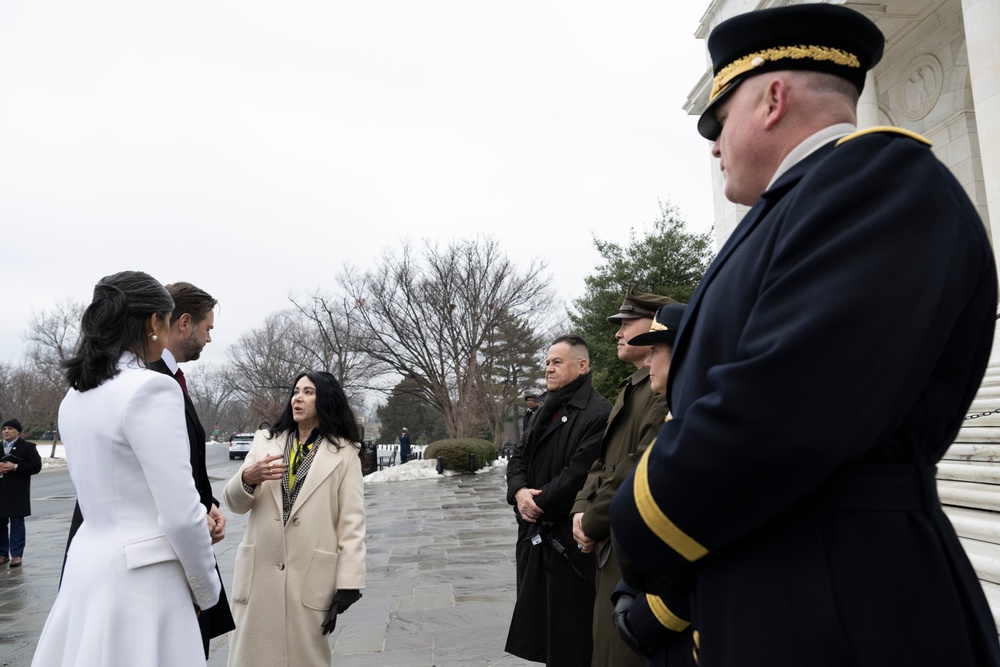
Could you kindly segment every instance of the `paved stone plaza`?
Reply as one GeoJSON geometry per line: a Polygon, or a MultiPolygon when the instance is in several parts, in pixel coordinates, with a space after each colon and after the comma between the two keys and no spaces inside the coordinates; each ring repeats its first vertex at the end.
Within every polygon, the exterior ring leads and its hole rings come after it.
{"type": "MultiPolygon", "coordinates": [[[[356,667],[361,665],[463,667],[476,665],[507,666],[532,664],[504,653],[503,647],[515,597],[514,542],[516,530],[512,509],[504,500],[505,481],[502,472],[365,485],[368,519],[368,576],[364,597],[340,618],[333,636],[336,667],[356,667]]],[[[49,497],[32,502],[35,515],[28,520],[28,542],[24,568],[0,568],[0,667],[28,666],[56,590],[73,499],[49,497]],[[58,502],[60,511],[38,512],[58,502]]],[[[229,517],[227,539],[215,547],[227,591],[231,589],[233,561],[245,527],[245,517],[226,512],[229,517]]],[[[212,642],[209,666],[220,667],[227,663],[228,639],[218,638],[212,642]]],[[[213,477],[218,498],[226,480],[213,477]]]]}

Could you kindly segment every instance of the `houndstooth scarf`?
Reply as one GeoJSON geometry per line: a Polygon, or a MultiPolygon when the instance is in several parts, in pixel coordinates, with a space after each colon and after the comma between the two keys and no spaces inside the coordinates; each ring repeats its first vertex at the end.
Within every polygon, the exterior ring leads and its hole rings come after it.
{"type": "MultiPolygon", "coordinates": [[[[286,467],[282,478],[283,524],[286,525],[298,494],[307,476],[308,472],[315,457],[316,452],[323,439],[322,435],[318,434],[318,429],[315,429],[306,441],[305,445],[312,443],[308,453],[303,456],[297,470],[294,486],[290,490],[289,485],[291,466],[286,467]]],[[[284,461],[291,461],[291,453],[294,446],[296,432],[293,428],[287,435],[284,456],[284,461]]]]}

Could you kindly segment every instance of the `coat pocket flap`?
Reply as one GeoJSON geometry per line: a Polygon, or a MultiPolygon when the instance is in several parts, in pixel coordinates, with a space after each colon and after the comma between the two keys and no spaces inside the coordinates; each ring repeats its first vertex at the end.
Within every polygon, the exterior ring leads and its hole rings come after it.
{"type": "Polygon", "coordinates": [[[127,569],[134,569],[165,561],[178,560],[177,556],[165,535],[159,535],[154,537],[142,539],[124,544],[126,564],[127,569]]]}

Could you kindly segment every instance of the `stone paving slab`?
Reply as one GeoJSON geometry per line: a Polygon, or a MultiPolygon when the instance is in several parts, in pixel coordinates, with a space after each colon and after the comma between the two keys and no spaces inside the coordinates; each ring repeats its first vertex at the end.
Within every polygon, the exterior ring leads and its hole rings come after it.
{"type": "MultiPolygon", "coordinates": [[[[511,507],[504,501],[505,483],[502,471],[486,474],[369,484],[364,489],[368,522],[367,586],[363,598],[341,617],[332,636],[335,667],[375,666],[435,667],[513,667],[537,665],[507,654],[503,649],[516,594],[514,551],[516,527],[511,507]]],[[[30,558],[21,570],[0,569],[0,667],[29,666],[36,641],[55,596],[73,501],[67,498],[57,512],[31,518],[28,523],[30,558]]],[[[235,553],[246,526],[246,518],[224,510],[228,518],[227,538],[215,548],[226,591],[231,590],[235,553]]],[[[209,667],[224,667],[228,656],[228,637],[220,637],[212,641],[209,667]]],[[[227,480],[212,480],[219,498],[227,480]]]]}

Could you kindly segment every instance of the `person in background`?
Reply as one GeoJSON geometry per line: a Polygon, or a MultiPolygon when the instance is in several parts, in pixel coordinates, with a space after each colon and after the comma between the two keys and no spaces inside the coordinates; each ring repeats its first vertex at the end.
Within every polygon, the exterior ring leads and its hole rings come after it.
{"type": "Polygon", "coordinates": [[[526,409],[522,421],[522,438],[528,430],[532,419],[540,406],[537,400],[537,395],[529,394],[524,397],[526,405],[526,409]]]}
{"type": "Polygon", "coordinates": [[[68,550],[62,584],[42,631],[32,663],[34,667],[74,665],[156,665],[160,667],[188,667],[206,664],[196,615],[217,603],[221,588],[205,514],[192,478],[182,390],[174,380],[147,368],[163,354],[174,300],[160,283],[144,272],[126,271],[103,278],[95,287],[92,301],[83,315],[76,354],[64,363],[69,390],[59,409],[59,424],[69,470],[85,520],[68,550]]]}
{"type": "MultiPolygon", "coordinates": [[[[618,395],[605,428],[598,460],[594,462],[572,508],[573,536],[583,553],[595,553],[597,558],[596,595],[592,623],[594,647],[591,663],[592,667],[642,665],[643,661],[618,635],[612,617],[611,596],[621,577],[621,573],[611,546],[610,505],[614,493],[634,465],[638,456],[653,439],[667,412],[665,401],[652,391],[649,370],[644,364],[649,347],[631,344],[633,338],[647,336],[658,307],[676,303],[672,298],[636,290],[630,285],[625,294],[619,311],[607,318],[609,323],[616,326],[617,355],[620,360],[633,365],[635,371],[620,383],[618,395]]],[[[669,311],[679,319],[684,307],[677,305],[678,310],[669,311]]]]}
{"type": "Polygon", "coordinates": [[[666,422],[612,502],[612,528],[627,584],[665,597],[690,591],[694,645],[701,667],[799,665],[1000,665],[997,630],[979,579],[940,503],[934,469],[958,433],[988,364],[996,324],[997,278],[993,250],[980,213],[957,180],[932,152],[928,141],[908,130],[880,127],[857,130],[857,104],[869,71],[880,61],[886,38],[867,16],[840,4],[792,4],[749,12],[718,23],[707,40],[715,74],[709,103],[697,125],[721,167],[727,199],[750,207],[700,282],[676,337],[667,391],[673,419],[666,422]]]}
{"type": "Polygon", "coordinates": [[[407,428],[404,427],[399,438],[400,454],[399,458],[401,463],[405,463],[409,460],[410,452],[410,437],[407,428]]]}
{"type": "Polygon", "coordinates": [[[504,650],[519,657],[553,666],[580,667],[590,664],[592,645],[590,627],[594,604],[595,555],[581,553],[574,544],[569,514],[575,497],[599,452],[601,437],[612,406],[592,388],[587,343],[578,336],[559,336],[549,348],[546,361],[546,398],[527,434],[507,464],[507,502],[515,506],[518,528],[516,548],[517,597],[504,650]]]}
{"type": "Polygon", "coordinates": [[[325,372],[300,372],[285,407],[270,429],[258,431],[246,460],[224,489],[223,497],[230,510],[238,514],[250,513],[243,540],[237,550],[232,595],[236,629],[231,635],[228,663],[231,667],[250,665],[294,665],[298,667],[329,667],[333,658],[328,634],[335,629],[337,616],[359,599],[365,584],[365,522],[361,434],[344,392],[334,376],[325,372]]]}
{"type": "Polygon", "coordinates": [[[0,460],[0,565],[7,564],[13,568],[22,566],[26,537],[25,517],[30,516],[30,490],[31,476],[41,471],[42,463],[35,444],[21,438],[22,426],[18,419],[8,419],[2,425],[3,451],[0,460]]]}

